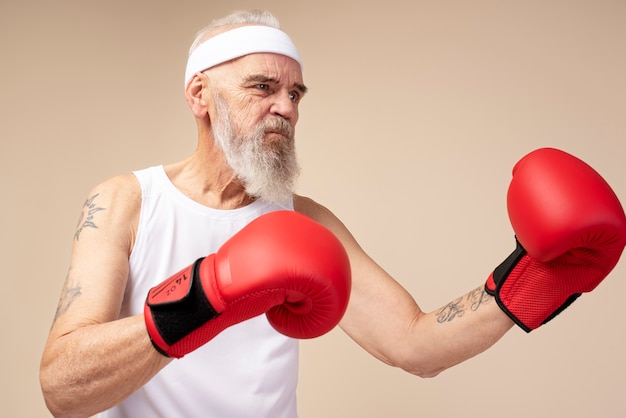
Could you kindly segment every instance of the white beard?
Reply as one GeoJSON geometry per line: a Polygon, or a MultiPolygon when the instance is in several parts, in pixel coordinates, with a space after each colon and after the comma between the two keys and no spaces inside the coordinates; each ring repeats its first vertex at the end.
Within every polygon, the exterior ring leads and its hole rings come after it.
{"type": "Polygon", "coordinates": [[[247,193],[251,196],[261,198],[271,202],[284,203],[291,201],[294,192],[295,184],[300,172],[295,151],[294,133],[290,124],[282,118],[278,117],[263,120],[249,133],[235,133],[235,128],[230,118],[229,110],[225,101],[222,97],[216,94],[214,98],[217,112],[217,120],[212,121],[212,129],[215,140],[224,152],[226,160],[244,186],[247,193]],[[279,140],[265,141],[266,132],[278,132],[282,135],[279,140]]]}

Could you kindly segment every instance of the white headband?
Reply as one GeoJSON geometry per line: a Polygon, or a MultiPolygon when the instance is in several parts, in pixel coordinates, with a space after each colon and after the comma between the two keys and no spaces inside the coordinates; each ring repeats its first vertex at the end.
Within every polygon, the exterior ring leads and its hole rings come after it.
{"type": "Polygon", "coordinates": [[[287,56],[295,60],[302,66],[301,58],[295,46],[287,34],[277,29],[267,26],[242,26],[212,37],[198,46],[190,55],[188,59],[185,74],[185,86],[189,83],[194,74],[239,57],[254,53],[274,53],[287,56]]]}

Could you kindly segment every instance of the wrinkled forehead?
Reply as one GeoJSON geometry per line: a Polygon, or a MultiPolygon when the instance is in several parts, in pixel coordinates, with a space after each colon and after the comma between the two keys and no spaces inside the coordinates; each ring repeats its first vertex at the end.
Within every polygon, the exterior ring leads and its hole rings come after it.
{"type": "Polygon", "coordinates": [[[195,74],[231,60],[247,55],[257,53],[272,53],[286,56],[293,59],[302,67],[302,62],[298,50],[287,34],[278,29],[266,26],[241,26],[218,34],[201,43],[190,55],[188,59],[185,74],[185,86],[195,74]]]}

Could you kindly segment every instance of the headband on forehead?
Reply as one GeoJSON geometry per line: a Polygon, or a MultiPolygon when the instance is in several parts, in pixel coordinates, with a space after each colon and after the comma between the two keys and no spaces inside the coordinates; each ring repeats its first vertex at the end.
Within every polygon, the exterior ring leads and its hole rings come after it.
{"type": "Polygon", "coordinates": [[[302,66],[301,58],[295,46],[287,34],[277,29],[267,26],[242,26],[212,37],[198,46],[191,54],[188,59],[185,74],[185,86],[191,79],[195,73],[203,71],[220,64],[253,53],[274,53],[287,56],[295,60],[302,66]]]}

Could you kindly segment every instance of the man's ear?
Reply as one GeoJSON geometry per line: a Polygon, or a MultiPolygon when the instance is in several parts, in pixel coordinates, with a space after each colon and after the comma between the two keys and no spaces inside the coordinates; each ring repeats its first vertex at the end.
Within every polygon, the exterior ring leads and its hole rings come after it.
{"type": "Polygon", "coordinates": [[[202,73],[196,73],[188,83],[185,90],[185,98],[192,112],[196,118],[201,118],[208,117],[208,104],[206,101],[209,81],[207,76],[202,73]]]}

